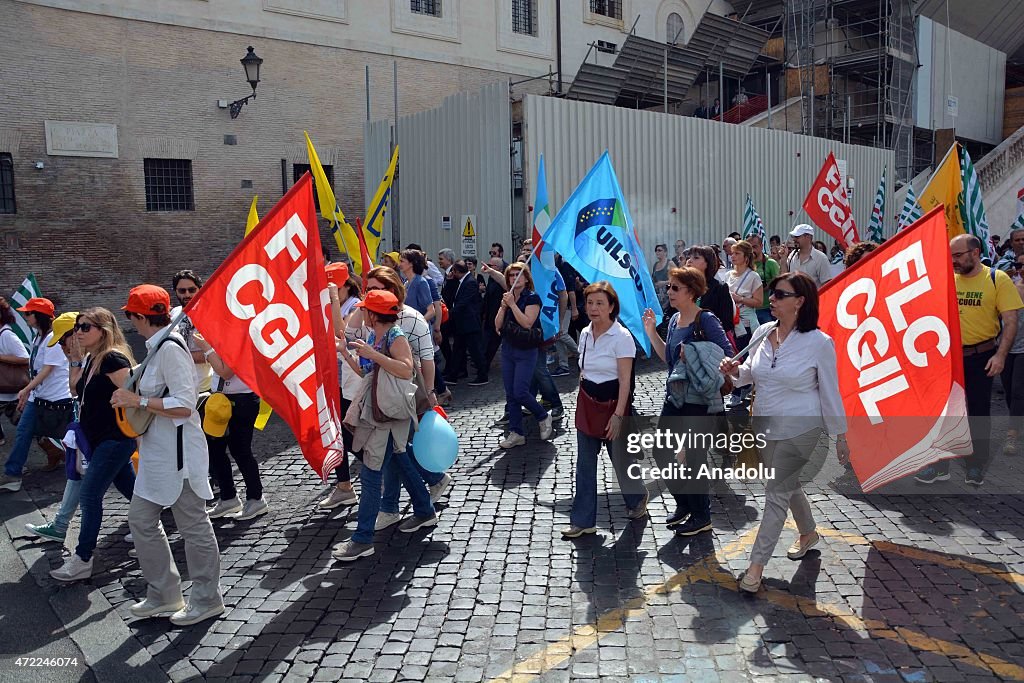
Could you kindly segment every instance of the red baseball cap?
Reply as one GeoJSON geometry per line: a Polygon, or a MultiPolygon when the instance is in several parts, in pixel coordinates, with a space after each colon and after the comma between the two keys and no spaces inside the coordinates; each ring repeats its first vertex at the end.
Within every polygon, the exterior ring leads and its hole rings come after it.
{"type": "Polygon", "coordinates": [[[355,304],[355,307],[362,307],[379,314],[398,314],[400,309],[396,296],[391,292],[384,290],[372,290],[367,293],[366,299],[355,304]]]}
{"type": "Polygon", "coordinates": [[[170,297],[168,292],[159,286],[148,284],[144,284],[135,287],[130,290],[127,304],[121,308],[128,312],[140,315],[157,315],[170,313],[170,297]]]}
{"type": "Polygon", "coordinates": [[[44,314],[50,317],[54,317],[55,311],[55,305],[48,299],[40,297],[33,297],[28,300],[24,306],[16,309],[17,311],[26,313],[31,312],[44,314]]]}
{"type": "Polygon", "coordinates": [[[333,283],[342,288],[349,279],[349,272],[347,264],[338,262],[327,265],[325,269],[327,279],[329,283],[333,283]]]}

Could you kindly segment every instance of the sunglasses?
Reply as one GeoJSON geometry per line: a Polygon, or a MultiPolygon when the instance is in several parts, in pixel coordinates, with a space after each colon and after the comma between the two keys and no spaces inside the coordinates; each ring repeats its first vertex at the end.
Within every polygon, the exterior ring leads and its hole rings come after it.
{"type": "Polygon", "coordinates": [[[194,287],[185,287],[176,289],[176,293],[180,295],[189,294],[193,294],[198,291],[198,287],[192,286],[194,287]]]}
{"type": "Polygon", "coordinates": [[[499,252],[495,250],[491,250],[490,252],[489,250],[489,255],[493,257],[497,257],[501,255],[500,254],[499,252]]]}
{"type": "Polygon", "coordinates": [[[795,292],[791,291],[775,289],[768,289],[768,295],[770,298],[781,299],[796,297],[801,296],[795,292]]]}
{"type": "Polygon", "coordinates": [[[382,286],[367,286],[366,290],[369,291],[384,291],[386,288],[382,286]]]}
{"type": "Polygon", "coordinates": [[[668,286],[668,288],[672,290],[674,292],[678,292],[686,288],[682,285],[677,284],[673,283],[668,286]]]}
{"type": "Polygon", "coordinates": [[[86,333],[90,332],[93,328],[98,328],[98,326],[88,322],[77,324],[74,327],[74,331],[78,331],[86,333]]]}

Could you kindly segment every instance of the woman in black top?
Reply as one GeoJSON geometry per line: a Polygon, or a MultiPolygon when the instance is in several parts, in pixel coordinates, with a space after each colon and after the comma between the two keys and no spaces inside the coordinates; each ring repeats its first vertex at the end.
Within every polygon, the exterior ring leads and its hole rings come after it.
{"type": "Polygon", "coordinates": [[[734,325],[734,310],[733,303],[728,286],[716,278],[721,263],[714,249],[707,246],[692,246],[687,251],[686,266],[695,268],[705,276],[705,283],[707,290],[700,298],[698,302],[700,308],[711,311],[718,319],[730,342],[735,346],[734,325]]]}
{"type": "Polygon", "coordinates": [[[82,521],[78,544],[74,552],[61,568],[51,572],[52,577],[61,581],[72,581],[88,578],[92,572],[92,555],[96,545],[102,519],[102,503],[104,494],[112,483],[129,501],[132,496],[135,478],[130,458],[136,449],[136,440],[125,437],[118,426],[110,400],[115,389],[124,385],[134,361],[121,331],[112,313],[105,308],[92,308],[80,313],[76,321],[75,334],[68,348],[72,367],[71,382],[75,385],[81,406],[79,422],[92,454],[83,477],[80,502],[82,521]]]}

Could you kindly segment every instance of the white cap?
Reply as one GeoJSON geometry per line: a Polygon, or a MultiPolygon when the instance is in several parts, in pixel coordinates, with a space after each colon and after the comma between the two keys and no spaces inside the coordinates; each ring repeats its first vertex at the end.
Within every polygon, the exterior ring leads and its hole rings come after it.
{"type": "Polygon", "coordinates": [[[814,236],[814,228],[807,224],[801,224],[794,227],[794,229],[790,232],[790,236],[794,237],[798,237],[806,235],[810,236],[814,236]]]}

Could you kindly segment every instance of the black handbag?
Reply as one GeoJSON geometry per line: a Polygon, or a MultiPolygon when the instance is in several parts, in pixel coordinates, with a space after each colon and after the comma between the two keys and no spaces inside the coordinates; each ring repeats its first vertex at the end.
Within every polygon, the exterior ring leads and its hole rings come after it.
{"type": "Polygon", "coordinates": [[[530,349],[539,348],[543,342],[543,333],[539,326],[534,325],[529,328],[522,327],[515,319],[514,314],[510,311],[506,311],[506,313],[501,330],[501,336],[515,347],[523,349],[530,349]]]}
{"type": "Polygon", "coordinates": [[[47,437],[62,440],[67,432],[67,428],[74,416],[74,404],[71,398],[58,401],[47,401],[39,399],[34,399],[35,410],[33,435],[37,437],[47,437]]]}

